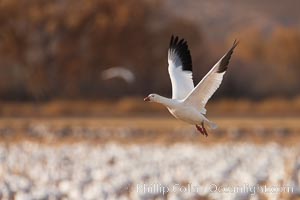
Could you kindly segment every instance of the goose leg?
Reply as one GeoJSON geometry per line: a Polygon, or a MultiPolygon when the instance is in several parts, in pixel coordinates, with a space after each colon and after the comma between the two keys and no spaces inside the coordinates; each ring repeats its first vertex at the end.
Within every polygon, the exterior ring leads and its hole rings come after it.
{"type": "Polygon", "coordinates": [[[201,125],[202,129],[204,133],[203,136],[204,134],[207,138],[208,134],[204,126],[204,122],[202,122],[201,125]]]}
{"type": "Polygon", "coordinates": [[[203,131],[202,127],[198,126],[200,125],[195,125],[198,131],[203,135],[205,135],[204,131],[203,131]]]}

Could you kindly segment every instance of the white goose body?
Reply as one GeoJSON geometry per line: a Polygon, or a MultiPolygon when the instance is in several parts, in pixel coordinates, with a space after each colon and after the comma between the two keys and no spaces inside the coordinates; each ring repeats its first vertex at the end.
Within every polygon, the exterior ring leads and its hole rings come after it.
{"type": "Polygon", "coordinates": [[[205,105],[221,84],[224,75],[226,71],[232,54],[235,47],[237,46],[238,42],[234,41],[233,45],[229,51],[218,61],[201,81],[200,81],[195,88],[192,77],[192,62],[187,43],[184,39],[179,40],[178,37],[173,37],[172,35],[168,52],[168,62],[169,66],[168,69],[172,85],[172,99],[167,98],[156,94],[150,94],[143,100],[147,101],[159,103],[165,106],[174,117],[190,124],[196,125],[197,129],[204,135],[208,135],[204,125],[205,124],[213,129],[217,127],[214,123],[210,121],[204,116],[206,113],[205,105]]]}
{"type": "Polygon", "coordinates": [[[158,103],[160,103],[164,105],[174,117],[181,120],[186,122],[190,124],[201,124],[202,121],[207,119],[198,111],[198,110],[191,106],[185,104],[182,100],[170,99],[160,96],[156,95],[163,100],[160,101],[159,99],[158,103]]]}
{"type": "Polygon", "coordinates": [[[197,124],[201,124],[201,122],[208,120],[197,110],[192,107],[184,105],[182,103],[178,105],[178,107],[171,109],[172,108],[168,108],[169,112],[176,118],[186,122],[190,124],[196,125],[197,124]]]}

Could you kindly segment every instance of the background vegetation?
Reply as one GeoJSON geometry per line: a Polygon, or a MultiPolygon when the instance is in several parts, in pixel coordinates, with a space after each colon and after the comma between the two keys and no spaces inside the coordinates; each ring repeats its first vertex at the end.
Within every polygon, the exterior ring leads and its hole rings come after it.
{"type": "Polygon", "coordinates": [[[209,2],[187,1],[183,3],[172,1],[148,1],[130,0],[126,1],[94,0],[64,0],[60,1],[16,0],[1,0],[0,5],[0,101],[34,101],[42,102],[59,99],[70,100],[101,100],[118,99],[130,96],[144,96],[151,92],[156,92],[163,95],[171,96],[171,86],[167,71],[167,51],[169,39],[172,33],[188,39],[193,59],[195,84],[197,83],[209,69],[225,52],[235,38],[240,39],[240,44],[232,59],[229,71],[221,88],[216,94],[213,99],[227,98],[236,99],[262,100],[266,98],[286,99],[297,98],[300,90],[299,78],[300,72],[300,32],[297,10],[293,9],[293,1],[287,1],[285,6],[274,4],[269,9],[269,4],[256,2],[249,3],[231,0],[227,3],[216,0],[209,2]],[[103,70],[115,66],[125,66],[134,72],[137,78],[134,84],[127,84],[120,79],[102,80],[100,75],[103,70]],[[289,11],[291,18],[285,17],[289,11]]]}

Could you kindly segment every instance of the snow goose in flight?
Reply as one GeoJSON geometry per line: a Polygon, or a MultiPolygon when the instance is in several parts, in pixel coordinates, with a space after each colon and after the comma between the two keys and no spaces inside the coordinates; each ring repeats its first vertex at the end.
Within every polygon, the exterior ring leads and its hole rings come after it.
{"type": "Polygon", "coordinates": [[[101,76],[103,80],[106,80],[116,78],[120,78],[127,82],[128,83],[133,83],[135,81],[135,77],[134,73],[130,70],[124,67],[120,67],[122,66],[118,67],[112,67],[103,71],[102,70],[101,76]]]}
{"type": "Polygon", "coordinates": [[[206,113],[205,105],[221,84],[223,77],[228,67],[229,61],[234,50],[238,43],[237,41],[234,41],[233,45],[225,55],[219,60],[199,83],[195,88],[194,86],[192,76],[192,61],[189,49],[187,43],[184,39],[179,40],[179,38],[172,35],[168,51],[168,69],[172,85],[172,99],[167,98],[156,94],[150,94],[143,100],[163,104],[175,118],[179,119],[196,126],[197,130],[201,132],[202,135],[208,136],[207,132],[204,125],[208,125],[211,129],[215,129],[217,125],[209,120],[204,116],[206,113]]]}

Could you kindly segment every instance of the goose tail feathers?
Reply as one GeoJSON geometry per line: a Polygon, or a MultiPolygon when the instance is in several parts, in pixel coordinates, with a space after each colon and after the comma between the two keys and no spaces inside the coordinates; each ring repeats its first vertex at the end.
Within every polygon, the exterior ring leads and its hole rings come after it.
{"type": "Polygon", "coordinates": [[[207,121],[207,125],[208,125],[210,129],[216,129],[218,127],[217,124],[211,121],[207,121]]]}

